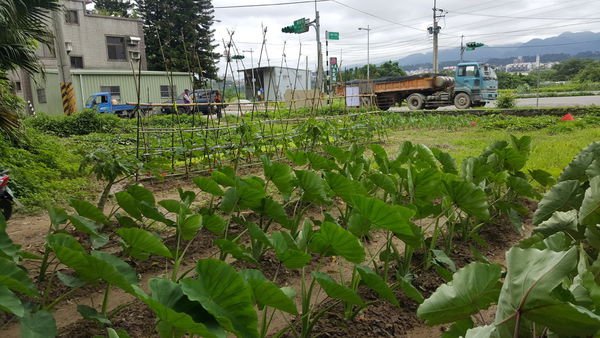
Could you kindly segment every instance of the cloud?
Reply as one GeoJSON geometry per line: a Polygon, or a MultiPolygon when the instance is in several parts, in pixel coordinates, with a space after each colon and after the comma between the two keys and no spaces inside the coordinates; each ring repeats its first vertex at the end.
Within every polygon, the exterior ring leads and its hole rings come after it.
{"type": "MultiPolygon", "coordinates": [[[[600,31],[600,1],[582,0],[437,0],[437,6],[449,12],[439,21],[442,28],[440,39],[440,49],[460,46],[460,36],[464,35],[468,41],[477,40],[493,46],[527,41],[533,38],[543,38],[557,35],[566,31],[600,31]]],[[[367,57],[367,33],[357,28],[370,26],[370,53],[372,62],[376,62],[400,58],[407,55],[431,50],[431,39],[426,30],[431,25],[433,1],[352,0],[323,1],[317,4],[321,19],[321,38],[325,49],[324,33],[328,30],[340,32],[340,41],[330,41],[330,56],[341,57],[343,65],[365,64],[367,57]]],[[[260,57],[262,65],[287,65],[295,68],[299,59],[301,68],[305,67],[305,59],[308,55],[310,69],[316,68],[316,35],[313,29],[301,35],[281,33],[281,28],[302,17],[315,19],[315,6],[312,2],[296,5],[227,9],[215,9],[215,18],[222,21],[215,24],[215,38],[220,44],[220,51],[224,51],[223,40],[228,41],[228,32],[234,32],[233,39],[238,51],[253,49],[255,67],[260,57]],[[262,32],[261,25],[267,28],[266,43],[262,49],[262,32]]],[[[294,0],[212,0],[215,7],[222,6],[290,2],[294,0]]],[[[239,68],[250,67],[250,54],[246,53],[247,58],[239,68]]],[[[226,66],[222,60],[221,71],[226,66]]]]}

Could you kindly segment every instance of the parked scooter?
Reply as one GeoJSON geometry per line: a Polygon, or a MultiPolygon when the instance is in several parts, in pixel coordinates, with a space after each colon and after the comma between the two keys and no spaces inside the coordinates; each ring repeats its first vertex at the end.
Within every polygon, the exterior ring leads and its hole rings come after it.
{"type": "Polygon", "coordinates": [[[0,210],[6,221],[11,217],[13,209],[13,205],[15,201],[14,196],[12,192],[8,186],[9,181],[8,170],[0,171],[0,210]]]}

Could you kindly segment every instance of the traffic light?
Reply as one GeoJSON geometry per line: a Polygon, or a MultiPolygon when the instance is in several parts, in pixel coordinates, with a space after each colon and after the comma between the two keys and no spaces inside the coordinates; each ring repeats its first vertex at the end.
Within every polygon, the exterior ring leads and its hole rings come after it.
{"type": "Polygon", "coordinates": [[[285,33],[292,33],[299,34],[303,33],[308,32],[309,28],[309,19],[303,18],[294,21],[293,25],[282,28],[282,32],[285,33]]]}
{"type": "Polygon", "coordinates": [[[471,51],[476,49],[477,48],[485,46],[485,44],[477,42],[469,42],[466,44],[467,50],[471,51]]]}
{"type": "Polygon", "coordinates": [[[282,30],[283,33],[295,33],[294,26],[285,26],[287,27],[283,27],[282,30]]]}

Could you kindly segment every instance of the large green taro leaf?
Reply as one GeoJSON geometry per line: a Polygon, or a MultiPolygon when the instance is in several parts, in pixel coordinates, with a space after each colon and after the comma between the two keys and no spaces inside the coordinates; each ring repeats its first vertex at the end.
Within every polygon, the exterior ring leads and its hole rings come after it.
{"type": "Polygon", "coordinates": [[[453,180],[443,181],[447,196],[451,202],[463,211],[471,216],[486,220],[490,217],[489,210],[489,206],[487,202],[487,197],[484,191],[470,182],[459,180],[453,180]]]}
{"type": "Polygon", "coordinates": [[[314,234],[310,245],[312,250],[325,256],[340,256],[353,263],[358,264],[362,263],[365,258],[365,251],[358,238],[348,231],[336,224],[329,222],[325,222],[320,225],[320,230],[314,234]]]}
{"type": "Polygon", "coordinates": [[[3,285],[0,285],[0,311],[5,312],[11,313],[19,317],[23,317],[25,313],[25,309],[19,298],[7,287],[3,285]]]}
{"type": "Polygon", "coordinates": [[[370,288],[379,294],[380,297],[386,300],[392,304],[397,306],[401,306],[400,305],[393,291],[386,283],[384,279],[375,272],[369,268],[365,266],[355,266],[360,276],[362,281],[370,288]]]}
{"type": "Polygon", "coordinates": [[[352,205],[355,209],[363,218],[368,220],[375,228],[383,229],[391,231],[399,238],[410,245],[418,246],[419,234],[415,233],[414,229],[410,226],[410,218],[416,214],[413,210],[401,206],[388,204],[381,200],[374,198],[356,195],[352,199],[352,205]]]}
{"type": "Polygon", "coordinates": [[[501,275],[501,270],[500,266],[476,262],[468,265],[456,272],[453,276],[452,281],[439,287],[434,293],[419,306],[417,314],[421,319],[425,320],[427,324],[433,325],[453,322],[470,318],[471,315],[479,311],[487,308],[498,299],[498,295],[500,294],[501,284],[499,280],[501,275]]]}
{"type": "Polygon", "coordinates": [[[57,328],[55,320],[53,316],[50,312],[43,310],[33,313],[26,313],[24,317],[21,320],[21,338],[40,338],[55,337],[57,334],[57,328]]]}
{"type": "Polygon", "coordinates": [[[586,190],[583,201],[581,207],[579,211],[579,219],[582,224],[589,226],[594,226],[600,223],[600,176],[596,176],[590,180],[590,187],[586,190]]]}
{"type": "Polygon", "coordinates": [[[8,289],[25,294],[33,297],[38,295],[37,289],[25,271],[12,261],[8,259],[0,257],[0,285],[5,285],[8,289]]]}
{"type": "Polygon", "coordinates": [[[326,189],[326,184],[324,180],[318,176],[316,172],[303,170],[295,171],[298,182],[298,186],[303,190],[302,199],[306,201],[317,204],[326,204],[330,202],[326,189]]]}
{"type": "Polygon", "coordinates": [[[328,275],[322,272],[313,272],[312,275],[322,288],[329,297],[340,300],[346,303],[362,306],[364,303],[360,296],[353,290],[343,285],[339,284],[328,275]]]}
{"type": "Polygon", "coordinates": [[[253,306],[252,290],[242,277],[235,269],[226,263],[215,259],[206,259],[198,262],[196,269],[198,276],[194,278],[188,278],[181,281],[183,293],[191,300],[200,303],[204,309],[214,316],[221,326],[227,330],[234,333],[239,337],[258,337],[258,318],[253,306]]]}
{"type": "Polygon", "coordinates": [[[514,247],[507,254],[507,264],[508,270],[498,303],[496,315],[496,324],[500,337],[513,336],[517,322],[517,316],[523,317],[518,321],[520,324],[518,330],[522,332],[528,332],[531,328],[527,325],[534,321],[539,328],[545,326],[555,333],[570,336],[587,336],[595,334],[600,326],[600,316],[586,309],[556,297],[553,291],[560,290],[563,280],[577,268],[578,249],[574,247],[567,251],[557,252],[549,250],[523,249],[514,247]]]}
{"type": "MultiPolygon", "coordinates": [[[[181,286],[167,279],[159,278],[150,279],[149,285],[152,292],[151,298],[147,295],[139,288],[135,287],[135,295],[151,309],[162,322],[166,323],[170,331],[179,331],[181,336],[185,333],[189,333],[198,335],[208,338],[224,337],[225,335],[218,334],[218,327],[212,330],[203,323],[196,322],[192,317],[192,315],[175,309],[176,305],[183,297],[183,293],[181,290],[181,286]]],[[[176,337],[180,335],[172,335],[176,337]]]]}
{"type": "Polygon", "coordinates": [[[567,211],[573,209],[579,209],[578,201],[580,201],[579,195],[581,195],[580,182],[576,180],[569,180],[560,182],[551,188],[551,190],[547,192],[539,203],[538,208],[534,214],[533,218],[533,222],[536,226],[549,219],[553,215],[555,211],[567,211]]]}
{"type": "Polygon", "coordinates": [[[291,194],[294,188],[294,177],[292,169],[289,165],[282,163],[273,163],[266,157],[262,157],[262,159],[265,177],[268,180],[273,182],[274,184],[284,197],[288,198],[291,194]]]}
{"type": "Polygon", "coordinates": [[[117,234],[119,235],[132,251],[132,255],[136,256],[136,255],[140,254],[144,257],[144,253],[162,256],[168,258],[172,258],[172,254],[159,237],[145,230],[138,228],[121,228],[116,230],[117,234]]]}
{"type": "Polygon", "coordinates": [[[343,175],[331,172],[327,172],[325,177],[328,184],[331,189],[335,194],[337,196],[341,198],[347,202],[351,201],[351,197],[354,195],[366,195],[367,193],[365,189],[362,184],[358,181],[353,180],[343,175]]]}
{"type": "Polygon", "coordinates": [[[293,298],[286,292],[291,289],[280,288],[274,283],[266,279],[262,272],[258,270],[242,270],[240,273],[252,289],[254,299],[259,308],[262,309],[266,306],[274,308],[294,315],[298,314],[296,305],[293,298]]]}
{"type": "Polygon", "coordinates": [[[535,233],[540,233],[544,235],[544,237],[549,237],[559,232],[563,232],[567,233],[575,238],[581,238],[582,234],[579,233],[578,224],[578,214],[576,210],[571,210],[566,212],[557,211],[547,220],[543,222],[537,227],[534,230],[535,233]]]}
{"type": "Polygon", "coordinates": [[[559,182],[571,180],[584,181],[588,180],[588,175],[587,177],[586,171],[592,164],[594,161],[600,157],[600,142],[595,142],[590,145],[579,153],[567,167],[563,171],[559,178],[559,182]]]}

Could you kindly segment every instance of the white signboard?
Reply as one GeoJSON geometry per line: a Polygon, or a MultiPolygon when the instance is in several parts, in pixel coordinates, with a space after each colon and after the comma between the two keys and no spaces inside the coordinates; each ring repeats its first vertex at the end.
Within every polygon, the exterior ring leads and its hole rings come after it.
{"type": "Polygon", "coordinates": [[[346,87],[346,106],[351,107],[360,107],[360,94],[359,87],[346,87]]]}

